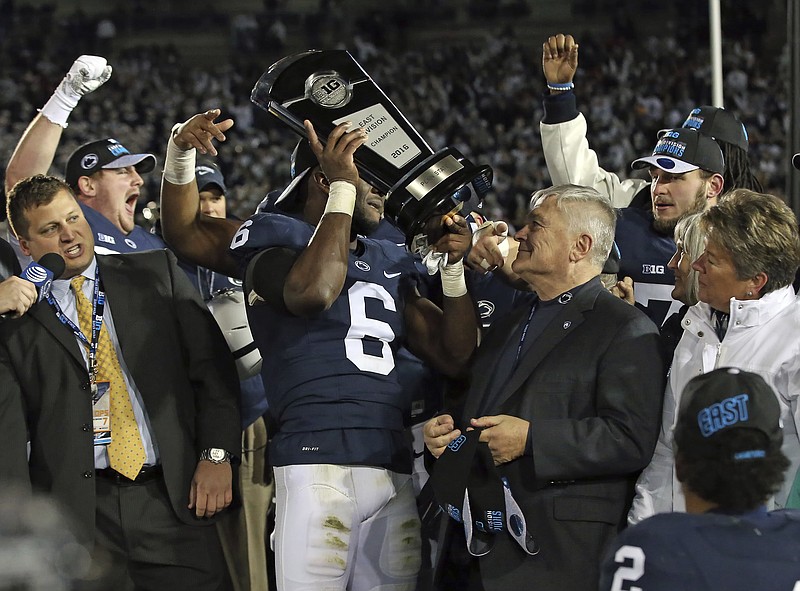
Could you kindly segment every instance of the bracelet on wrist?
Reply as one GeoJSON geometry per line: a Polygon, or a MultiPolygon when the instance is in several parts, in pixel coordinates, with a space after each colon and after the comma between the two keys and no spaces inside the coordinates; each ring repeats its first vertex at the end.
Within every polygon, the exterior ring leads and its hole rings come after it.
{"type": "Polygon", "coordinates": [[[566,91],[574,89],[574,82],[560,83],[553,83],[547,82],[547,88],[554,91],[566,91]]]}

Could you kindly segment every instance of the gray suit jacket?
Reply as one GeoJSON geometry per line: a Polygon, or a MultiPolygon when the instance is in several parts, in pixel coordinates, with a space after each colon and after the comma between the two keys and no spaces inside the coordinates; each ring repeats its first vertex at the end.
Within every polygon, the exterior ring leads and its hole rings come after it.
{"type": "MultiPolygon", "coordinates": [[[[216,447],[235,452],[240,448],[240,432],[238,380],[230,352],[214,320],[170,252],[162,250],[122,255],[96,256],[124,359],[141,394],[158,449],[171,505],[179,518],[186,523],[200,523],[187,508],[191,480],[202,448],[216,447]]],[[[91,541],[94,534],[95,500],[92,418],[87,369],[73,332],[59,322],[46,300],[33,306],[25,316],[0,324],[0,429],[8,446],[0,458],[0,472],[4,481],[13,480],[25,487],[51,494],[75,519],[80,537],[91,541]],[[30,460],[26,461],[26,440],[30,440],[30,460]]]]}
{"type": "MultiPolygon", "coordinates": [[[[624,525],[637,473],[649,463],[659,430],[664,385],[664,369],[657,328],[642,312],[610,294],[595,279],[566,304],[522,357],[502,391],[488,394],[489,403],[484,415],[507,414],[525,419],[531,423],[532,453],[498,467],[500,474],[508,479],[510,490],[523,511],[529,528],[541,550],[535,557],[526,555],[507,533],[497,534],[494,549],[479,560],[483,583],[487,591],[523,588],[569,591],[596,591],[604,548],[624,525]]],[[[526,306],[513,311],[490,329],[476,356],[471,385],[459,427],[465,427],[484,402],[493,369],[504,348],[519,346],[514,329],[527,319],[530,308],[526,306]]]]}

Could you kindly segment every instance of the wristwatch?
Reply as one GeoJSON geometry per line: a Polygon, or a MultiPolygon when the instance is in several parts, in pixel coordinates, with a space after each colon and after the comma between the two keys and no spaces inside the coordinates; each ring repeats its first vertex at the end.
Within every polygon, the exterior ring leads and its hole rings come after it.
{"type": "Polygon", "coordinates": [[[218,448],[206,448],[200,454],[200,460],[205,460],[216,464],[227,463],[231,464],[232,455],[224,449],[218,448]]]}

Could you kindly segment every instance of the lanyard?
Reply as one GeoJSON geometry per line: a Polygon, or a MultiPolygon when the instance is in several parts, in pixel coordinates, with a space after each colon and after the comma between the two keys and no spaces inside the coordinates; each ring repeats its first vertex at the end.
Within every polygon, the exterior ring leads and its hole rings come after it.
{"type": "MultiPolygon", "coordinates": [[[[525,339],[535,311],[540,300],[536,300],[531,306],[531,309],[527,320],[523,328],[516,354],[513,366],[514,370],[516,368],[522,353],[525,339]]],[[[557,302],[562,305],[569,303],[573,297],[572,292],[565,292],[558,297],[557,302]]]]}
{"type": "Polygon", "coordinates": [[[524,344],[525,338],[537,305],[537,302],[534,302],[531,306],[530,312],[527,320],[523,328],[515,358],[513,368],[516,368],[520,358],[524,344]]]}
{"type": "MultiPolygon", "coordinates": [[[[60,322],[70,328],[75,335],[88,349],[88,362],[89,378],[93,391],[95,388],[97,369],[97,351],[99,340],[99,336],[102,326],[105,302],[105,295],[100,279],[98,266],[95,271],[94,289],[92,303],[92,310],[91,341],[89,341],[79,327],[69,318],[64,314],[55,298],[50,294],[47,298],[48,303],[54,307],[56,315],[60,322]]],[[[77,293],[75,297],[82,297],[77,293]]]]}

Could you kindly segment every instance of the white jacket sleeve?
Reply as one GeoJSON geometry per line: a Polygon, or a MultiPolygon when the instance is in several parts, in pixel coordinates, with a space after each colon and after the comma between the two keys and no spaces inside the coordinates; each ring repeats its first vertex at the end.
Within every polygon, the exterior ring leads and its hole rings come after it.
{"type": "Polygon", "coordinates": [[[677,406],[677,402],[672,391],[671,382],[668,382],[665,393],[661,429],[653,457],[638,479],[635,488],[635,495],[632,506],[628,515],[628,524],[634,525],[646,518],[658,513],[673,512],[674,457],[673,452],[673,428],[677,406]]]}
{"type": "Polygon", "coordinates": [[[648,185],[647,181],[640,179],[621,180],[616,174],[608,172],[599,166],[597,155],[589,146],[587,138],[587,124],[582,112],[577,117],[568,121],[552,124],[540,123],[543,152],[552,183],[556,185],[568,183],[592,187],[610,198],[614,207],[619,208],[628,206],[634,197],[640,190],[648,185]]]}

